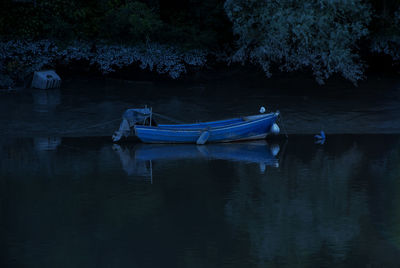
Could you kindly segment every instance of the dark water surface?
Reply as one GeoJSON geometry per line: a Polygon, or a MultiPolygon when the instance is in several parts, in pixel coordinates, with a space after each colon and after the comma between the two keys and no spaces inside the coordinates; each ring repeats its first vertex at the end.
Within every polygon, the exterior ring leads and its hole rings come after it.
{"type": "Polygon", "coordinates": [[[361,85],[358,89],[342,88],[323,94],[316,89],[293,92],[293,83],[274,85],[262,91],[262,85],[236,82],[207,85],[159,85],[152,83],[126,83],[111,81],[66,81],[61,90],[49,91],[32,90],[0,96],[0,267],[400,267],[400,82],[375,79],[361,85]],[[144,104],[152,105],[156,111],[187,121],[206,120],[258,112],[259,106],[282,110],[290,138],[242,143],[204,145],[148,145],[132,143],[113,145],[108,137],[120,123],[116,120],[107,125],[95,125],[121,117],[123,109],[144,104]],[[316,145],[312,134],[323,128],[327,134],[326,144],[316,145]]]}
{"type": "Polygon", "coordinates": [[[279,141],[205,145],[150,145],[130,144],[114,145],[101,138],[75,138],[53,139],[23,138],[0,142],[0,207],[1,267],[357,267],[399,267],[400,261],[400,135],[330,135],[323,146],[314,144],[313,137],[291,135],[287,143],[279,141]]]}
{"type": "Polygon", "coordinates": [[[149,106],[156,112],[187,122],[214,120],[258,113],[260,106],[264,106],[270,111],[280,109],[287,132],[295,134],[314,134],[322,129],[329,133],[343,134],[388,133],[400,133],[400,78],[374,78],[362,82],[357,89],[351,84],[340,82],[332,82],[324,87],[317,87],[314,80],[280,79],[272,80],[266,84],[249,79],[241,80],[225,80],[220,82],[200,83],[131,82],[111,80],[88,80],[76,79],[63,82],[62,89],[49,91],[41,90],[28,90],[20,93],[0,95],[0,135],[6,135],[30,137],[35,136],[110,136],[119,125],[122,112],[127,108],[149,106]]]}

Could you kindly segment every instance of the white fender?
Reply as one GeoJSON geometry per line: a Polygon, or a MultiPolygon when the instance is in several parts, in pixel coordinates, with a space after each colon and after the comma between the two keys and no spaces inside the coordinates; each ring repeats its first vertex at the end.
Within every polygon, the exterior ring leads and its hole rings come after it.
{"type": "Polygon", "coordinates": [[[270,130],[270,134],[271,133],[275,135],[276,135],[280,133],[280,129],[278,125],[275,123],[271,126],[270,130]]]}
{"type": "Polygon", "coordinates": [[[207,130],[206,130],[202,132],[197,140],[196,144],[199,145],[204,145],[207,141],[210,135],[209,131],[207,130]]]}

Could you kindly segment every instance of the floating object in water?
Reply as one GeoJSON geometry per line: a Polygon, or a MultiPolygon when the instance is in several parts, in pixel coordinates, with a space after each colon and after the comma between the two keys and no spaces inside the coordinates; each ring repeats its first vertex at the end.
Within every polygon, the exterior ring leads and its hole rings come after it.
{"type": "Polygon", "coordinates": [[[151,121],[152,111],[146,107],[145,109],[129,109],[124,113],[122,122],[119,130],[114,133],[113,138],[114,142],[118,141],[123,137],[128,137],[132,132],[141,141],[145,143],[194,143],[201,144],[219,142],[229,142],[243,140],[247,140],[264,139],[271,131],[272,125],[274,133],[279,128],[275,123],[279,115],[279,112],[248,116],[217,121],[189,124],[156,125],[151,121]]]}
{"type": "Polygon", "coordinates": [[[59,88],[61,84],[61,79],[57,73],[53,70],[48,70],[44,71],[40,71],[34,72],[33,79],[31,85],[31,87],[41,89],[59,88]]]}
{"type": "Polygon", "coordinates": [[[259,111],[261,113],[265,113],[266,110],[265,107],[262,106],[259,111]]]}
{"type": "Polygon", "coordinates": [[[318,144],[324,144],[325,140],[326,140],[326,136],[324,132],[324,131],[321,130],[320,134],[315,135],[314,137],[317,139],[315,143],[318,144]]]}
{"type": "Polygon", "coordinates": [[[326,137],[324,131],[321,130],[320,134],[315,135],[315,138],[320,139],[325,139],[326,137]]]}

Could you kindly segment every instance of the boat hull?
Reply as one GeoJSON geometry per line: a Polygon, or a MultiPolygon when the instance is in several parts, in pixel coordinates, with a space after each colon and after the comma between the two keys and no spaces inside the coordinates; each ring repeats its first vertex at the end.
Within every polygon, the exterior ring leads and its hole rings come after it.
{"type": "Polygon", "coordinates": [[[182,128],[178,125],[164,125],[156,127],[135,125],[135,134],[143,143],[196,143],[201,135],[205,131],[209,132],[207,143],[226,142],[230,142],[248,140],[264,139],[269,133],[272,126],[276,121],[278,113],[269,114],[246,117],[240,120],[233,121],[225,120],[227,122],[235,122],[224,125],[220,124],[216,125],[214,121],[207,126],[207,123],[193,124],[187,127],[189,125],[182,125],[182,128]]]}

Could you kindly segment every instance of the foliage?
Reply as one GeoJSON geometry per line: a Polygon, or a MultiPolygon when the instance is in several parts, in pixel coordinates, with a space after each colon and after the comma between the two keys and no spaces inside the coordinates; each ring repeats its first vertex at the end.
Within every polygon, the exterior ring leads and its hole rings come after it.
{"type": "Polygon", "coordinates": [[[175,47],[163,45],[156,43],[149,43],[145,45],[128,46],[118,45],[97,44],[96,48],[85,42],[76,42],[64,48],[57,46],[57,44],[48,40],[34,41],[18,41],[0,42],[0,70],[3,77],[0,76],[0,87],[11,86],[14,81],[22,80],[30,74],[43,68],[53,67],[56,64],[68,64],[74,61],[86,61],[91,65],[96,67],[104,74],[112,72],[119,68],[136,64],[142,68],[162,74],[166,74],[175,79],[187,71],[186,66],[203,66],[206,62],[206,54],[200,50],[191,50],[183,51],[175,47]]]}
{"type": "Polygon", "coordinates": [[[0,1],[0,36],[6,37],[10,39],[26,38],[47,39],[54,39],[66,41],[83,40],[101,40],[111,43],[137,44],[149,41],[161,43],[179,43],[181,47],[192,48],[199,48],[214,47],[221,42],[221,38],[229,38],[230,26],[223,9],[223,0],[206,0],[202,1],[192,0],[164,2],[160,0],[141,1],[137,0],[89,0],[85,1],[73,0],[36,0],[36,5],[31,2],[23,3],[10,0],[0,1]]]}
{"type": "Polygon", "coordinates": [[[290,0],[286,1],[236,0],[226,0],[225,9],[233,25],[233,31],[238,37],[237,43],[238,49],[233,56],[232,60],[243,62],[247,60],[261,65],[266,74],[270,76],[271,64],[277,64],[282,71],[294,71],[307,68],[311,68],[318,82],[322,83],[333,74],[337,73],[354,82],[361,78],[363,71],[362,64],[358,61],[357,42],[368,33],[367,26],[370,20],[370,11],[367,5],[358,0],[340,1],[342,0],[329,1],[325,0],[299,1],[290,0]]]}
{"type": "MultiPolygon", "coordinates": [[[[4,77],[13,77],[18,80],[21,72],[27,72],[58,61],[65,62],[53,51],[44,52],[42,43],[63,44],[63,49],[57,47],[57,53],[65,52],[67,47],[74,48],[74,55],[79,52],[82,58],[102,70],[117,68],[130,62],[147,66],[176,77],[185,72],[187,63],[182,64],[186,55],[196,51],[201,51],[200,61],[204,61],[206,53],[217,61],[228,63],[233,61],[260,65],[268,77],[275,68],[283,71],[311,71],[320,84],[334,74],[338,74],[355,83],[362,78],[365,66],[363,60],[369,59],[369,54],[388,55],[395,61],[400,61],[400,0],[193,0],[85,0],[2,0],[0,4],[0,40],[28,40],[28,48],[17,46],[21,51],[12,50],[15,55],[14,59],[9,58],[0,65],[1,80],[11,82],[4,77]],[[31,66],[23,59],[23,53],[30,55],[42,54],[34,59],[42,62],[36,62],[31,66]],[[29,49],[40,49],[35,52],[29,49]]],[[[63,55],[66,60],[71,55],[63,55]]],[[[5,51],[8,58],[11,52],[5,51]]]]}
{"type": "Polygon", "coordinates": [[[209,49],[217,49],[226,44],[231,42],[232,38],[231,24],[226,16],[223,7],[225,0],[176,0],[160,1],[158,6],[160,16],[164,23],[165,27],[159,36],[163,42],[173,42],[182,44],[187,47],[193,47],[209,49]]]}
{"type": "Polygon", "coordinates": [[[381,14],[378,26],[375,30],[374,38],[372,38],[371,43],[371,51],[374,52],[384,54],[391,56],[394,61],[400,61],[400,8],[389,17],[381,14]]]}
{"type": "Polygon", "coordinates": [[[101,36],[109,39],[113,38],[117,40],[145,40],[157,34],[163,24],[159,17],[143,3],[139,2],[129,2],[125,4],[107,11],[104,18],[103,29],[101,36]]]}

